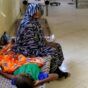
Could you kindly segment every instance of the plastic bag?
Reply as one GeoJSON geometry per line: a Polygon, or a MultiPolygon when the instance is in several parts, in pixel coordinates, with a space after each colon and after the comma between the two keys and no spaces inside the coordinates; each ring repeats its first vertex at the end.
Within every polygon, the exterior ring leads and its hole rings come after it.
{"type": "Polygon", "coordinates": [[[10,39],[9,35],[8,35],[5,31],[1,37],[0,41],[1,45],[5,45],[8,44],[8,43],[10,39]]]}

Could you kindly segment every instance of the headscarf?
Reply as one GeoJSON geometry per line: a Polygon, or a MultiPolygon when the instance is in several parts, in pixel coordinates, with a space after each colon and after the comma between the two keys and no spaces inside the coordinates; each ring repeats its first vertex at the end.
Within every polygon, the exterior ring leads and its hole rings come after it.
{"type": "Polygon", "coordinates": [[[41,13],[42,15],[43,13],[43,9],[42,5],[38,4],[36,4],[32,3],[28,5],[26,12],[23,18],[23,20],[22,20],[20,25],[25,26],[27,24],[29,24],[34,14],[39,10],[41,13]]]}
{"type": "Polygon", "coordinates": [[[30,3],[32,4],[28,4],[28,6],[23,18],[21,22],[17,32],[17,36],[19,36],[20,32],[21,34],[22,32],[25,28],[31,21],[34,14],[39,10],[41,13],[42,16],[43,14],[43,6],[40,4],[30,3]]]}

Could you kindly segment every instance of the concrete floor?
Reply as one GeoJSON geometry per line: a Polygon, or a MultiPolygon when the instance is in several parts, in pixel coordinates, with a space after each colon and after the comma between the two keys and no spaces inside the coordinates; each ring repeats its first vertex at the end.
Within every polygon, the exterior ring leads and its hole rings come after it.
{"type": "Polygon", "coordinates": [[[57,0],[61,2],[61,5],[57,7],[55,6],[49,7],[49,16],[47,17],[49,25],[50,25],[51,30],[55,36],[56,38],[56,42],[59,42],[62,46],[63,51],[65,59],[63,65],[62,63],[61,69],[65,71],[69,71],[71,73],[71,77],[67,78],[69,79],[60,80],[48,83],[46,87],[47,88],[88,88],[88,68],[87,70],[88,64],[88,9],[75,9],[75,6],[73,5],[68,5],[69,2],[71,2],[71,0],[57,0]]]}
{"type": "Polygon", "coordinates": [[[75,9],[75,7],[74,5],[70,5],[66,4],[71,0],[67,0],[67,2],[64,1],[66,0],[63,0],[62,4],[60,5],[62,6],[57,7],[53,7],[49,8],[49,16],[47,17],[50,27],[56,38],[56,41],[60,43],[62,46],[64,54],[65,59],[64,62],[61,67],[62,70],[69,71],[71,73],[71,77],[70,77],[67,79],[51,82],[49,84],[48,83],[46,88],[88,88],[88,68],[87,70],[88,64],[88,9],[75,9]]]}

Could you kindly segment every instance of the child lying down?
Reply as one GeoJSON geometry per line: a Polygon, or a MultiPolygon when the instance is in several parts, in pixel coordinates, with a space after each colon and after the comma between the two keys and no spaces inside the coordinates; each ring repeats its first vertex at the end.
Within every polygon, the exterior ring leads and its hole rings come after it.
{"type": "Polygon", "coordinates": [[[58,74],[53,73],[55,74],[52,73],[52,74],[45,73],[47,72],[42,72],[40,68],[37,64],[33,63],[27,63],[29,64],[25,64],[20,67],[13,72],[13,74],[6,73],[2,71],[0,71],[0,75],[1,75],[9,79],[11,79],[12,84],[15,85],[16,85],[17,88],[33,88],[40,85],[44,84],[44,83],[58,79],[58,74]]]}
{"type": "Polygon", "coordinates": [[[12,83],[12,84],[17,86],[17,88],[35,88],[33,87],[38,86],[50,81],[54,80],[58,78],[58,75],[56,74],[49,74],[45,72],[42,72],[40,68],[44,65],[45,65],[43,60],[41,60],[43,59],[39,57],[35,58],[30,58],[26,57],[21,54],[17,54],[10,50],[12,46],[13,45],[8,44],[7,46],[3,48],[0,52],[0,67],[2,67],[2,71],[1,69],[0,74],[1,75],[9,79],[11,79],[12,83]]]}

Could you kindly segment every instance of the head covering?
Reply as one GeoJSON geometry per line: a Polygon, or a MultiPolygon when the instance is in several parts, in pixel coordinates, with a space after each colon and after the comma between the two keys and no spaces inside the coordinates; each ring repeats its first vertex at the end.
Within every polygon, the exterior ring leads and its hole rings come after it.
{"type": "Polygon", "coordinates": [[[41,13],[42,15],[43,13],[43,8],[41,4],[37,4],[31,3],[32,4],[28,4],[28,6],[23,18],[21,22],[19,28],[18,26],[18,30],[16,36],[16,38],[17,36],[16,41],[19,35],[19,33],[20,35],[23,31],[27,26],[27,24],[28,26],[31,21],[32,20],[34,20],[32,18],[35,13],[39,10],[41,13]]]}
{"type": "Polygon", "coordinates": [[[27,9],[22,21],[21,20],[21,25],[24,26],[29,23],[30,23],[31,20],[34,14],[39,10],[41,13],[42,15],[43,13],[43,9],[42,5],[38,4],[36,4],[32,3],[28,5],[27,9]]]}

